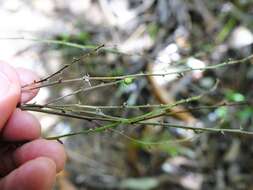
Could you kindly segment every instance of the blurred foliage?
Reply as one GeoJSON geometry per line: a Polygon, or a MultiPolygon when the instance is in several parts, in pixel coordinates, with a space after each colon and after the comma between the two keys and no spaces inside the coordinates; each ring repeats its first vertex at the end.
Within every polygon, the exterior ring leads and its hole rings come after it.
{"type": "Polygon", "coordinates": [[[147,27],[148,32],[150,36],[153,40],[155,40],[159,31],[159,25],[158,27],[157,23],[150,23],[147,27]]]}

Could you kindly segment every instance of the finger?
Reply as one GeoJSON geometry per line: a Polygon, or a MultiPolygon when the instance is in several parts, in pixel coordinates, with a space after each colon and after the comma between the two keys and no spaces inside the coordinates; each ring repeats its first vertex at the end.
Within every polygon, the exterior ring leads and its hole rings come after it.
{"type": "Polygon", "coordinates": [[[6,63],[0,62],[0,130],[1,130],[13,111],[14,109],[15,111],[16,106],[19,101],[20,97],[20,84],[18,76],[14,69],[6,63]]]}
{"type": "Polygon", "coordinates": [[[0,180],[0,189],[3,190],[10,190],[14,189],[19,190],[48,190],[52,189],[53,184],[55,180],[56,171],[56,167],[54,162],[48,158],[42,157],[27,162],[26,163],[10,173],[9,175],[0,180]]]}
{"type": "MultiPolygon", "coordinates": [[[[21,68],[17,68],[16,70],[18,74],[20,80],[21,86],[28,85],[26,84],[31,84],[35,81],[38,81],[39,79],[39,77],[33,72],[27,69],[21,68]]],[[[28,88],[22,89],[21,97],[21,101],[22,103],[27,102],[37,95],[39,89],[30,90],[29,88],[31,88],[33,86],[29,86],[28,88]]]]}
{"type": "Polygon", "coordinates": [[[41,129],[39,121],[31,114],[27,112],[16,109],[12,114],[2,131],[2,138],[7,141],[20,141],[33,140],[39,138],[41,134],[41,129]]]}
{"type": "Polygon", "coordinates": [[[14,161],[17,165],[21,165],[30,160],[34,159],[38,157],[47,157],[51,159],[55,162],[56,166],[56,170],[57,172],[61,171],[64,167],[66,158],[66,155],[63,146],[59,143],[55,141],[51,141],[42,139],[38,139],[31,142],[27,143],[20,147],[15,151],[13,155],[14,161]]]}

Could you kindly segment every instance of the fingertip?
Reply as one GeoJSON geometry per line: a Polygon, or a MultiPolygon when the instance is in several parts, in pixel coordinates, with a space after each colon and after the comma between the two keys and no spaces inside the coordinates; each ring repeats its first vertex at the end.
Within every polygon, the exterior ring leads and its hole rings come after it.
{"type": "Polygon", "coordinates": [[[39,139],[25,144],[17,149],[14,154],[14,159],[18,166],[30,160],[34,159],[38,157],[47,157],[55,162],[56,166],[56,171],[58,172],[62,170],[64,168],[66,159],[66,154],[63,145],[59,143],[56,141],[51,141],[43,139],[39,139]]]}
{"type": "MultiPolygon", "coordinates": [[[[20,80],[21,86],[23,86],[31,84],[35,81],[37,81],[39,80],[39,76],[32,71],[27,69],[21,68],[17,68],[16,70],[18,74],[20,80]]],[[[30,100],[36,96],[39,90],[40,89],[35,89],[31,90],[30,88],[34,87],[33,86],[32,84],[29,88],[22,89],[21,98],[21,100],[20,100],[22,103],[30,101],[30,100]]]]}
{"type": "Polygon", "coordinates": [[[0,62],[0,117],[0,130],[6,122],[15,108],[20,99],[20,93],[21,91],[20,86],[20,82],[17,74],[14,68],[13,68],[9,65],[3,62],[0,62]]]}
{"type": "Polygon", "coordinates": [[[4,177],[0,182],[0,189],[7,190],[11,189],[30,190],[46,190],[51,189],[55,181],[56,171],[56,166],[54,162],[50,159],[46,157],[40,157],[33,160],[31,160],[27,162],[15,170],[11,172],[8,176],[4,177]]]}
{"type": "Polygon", "coordinates": [[[16,109],[12,114],[7,123],[3,129],[2,136],[5,140],[10,141],[20,141],[33,140],[39,138],[41,134],[41,127],[39,121],[33,115],[28,112],[20,110],[21,109],[16,109]]]}

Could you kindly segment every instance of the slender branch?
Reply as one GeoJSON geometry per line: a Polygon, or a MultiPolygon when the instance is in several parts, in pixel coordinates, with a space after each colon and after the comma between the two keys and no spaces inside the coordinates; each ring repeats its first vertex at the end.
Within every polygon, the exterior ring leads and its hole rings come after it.
{"type": "Polygon", "coordinates": [[[98,46],[90,45],[83,45],[75,43],[58,40],[46,39],[31,38],[23,37],[6,37],[4,38],[0,38],[0,40],[22,40],[38,42],[43,43],[50,44],[54,44],[63,45],[71,47],[80,49],[85,50],[95,49],[98,46]]]}
{"type": "MultiPolygon", "coordinates": [[[[202,132],[212,132],[224,134],[225,133],[232,133],[248,135],[253,135],[253,132],[247,131],[245,131],[241,129],[237,129],[217,128],[209,128],[201,127],[189,126],[177,125],[169,123],[155,122],[150,122],[144,121],[142,120],[147,120],[151,118],[157,117],[161,115],[166,113],[165,111],[172,107],[182,103],[186,103],[187,102],[196,100],[202,97],[200,96],[196,97],[194,97],[187,99],[186,99],[179,101],[173,105],[170,106],[162,109],[149,112],[140,116],[135,117],[112,123],[111,125],[106,125],[102,127],[96,128],[96,130],[93,129],[71,133],[53,137],[49,137],[48,139],[57,139],[65,137],[67,137],[80,134],[87,134],[93,132],[100,132],[109,129],[111,129],[123,124],[126,125],[158,125],[166,127],[177,128],[202,132]]],[[[229,104],[226,104],[226,105],[231,106],[232,104],[233,103],[229,104]]],[[[207,105],[206,107],[202,107],[203,109],[207,109],[207,105]]],[[[225,106],[225,104],[222,104],[221,106],[225,106]]],[[[238,103],[234,103],[235,105],[238,103]]]]}
{"type": "MultiPolygon", "coordinates": [[[[109,82],[86,88],[81,88],[69,94],[55,99],[40,107],[25,105],[20,105],[21,110],[26,110],[40,112],[62,116],[86,120],[91,121],[95,120],[111,122],[111,123],[104,126],[82,131],[53,137],[49,137],[46,139],[56,139],[81,134],[86,134],[105,131],[106,130],[115,128],[120,125],[158,125],[166,127],[171,127],[197,131],[223,133],[235,133],[240,134],[253,135],[253,132],[236,129],[210,128],[190,126],[176,125],[168,123],[152,122],[147,122],[149,119],[173,113],[174,112],[167,112],[172,108],[180,104],[186,103],[200,99],[203,95],[193,97],[179,101],[173,104],[161,106],[156,105],[152,108],[158,107],[159,109],[148,112],[141,115],[125,119],[111,116],[109,115],[100,115],[93,112],[82,110],[74,110],[65,106],[60,107],[52,104],[58,102],[66,97],[74,95],[80,92],[84,92],[103,87],[117,84],[128,78],[135,78],[149,76],[164,76],[172,74],[182,74],[197,70],[210,70],[220,68],[225,66],[243,63],[253,58],[253,54],[241,59],[226,61],[221,63],[200,68],[189,68],[187,67],[178,71],[161,73],[143,73],[126,75],[116,76],[106,76],[98,77],[94,76],[86,78],[85,77],[69,79],[62,79],[54,81],[48,81],[58,75],[75,63],[92,54],[92,52],[87,53],[74,60],[69,64],[63,66],[59,70],[44,78],[38,81],[34,81],[33,83],[22,86],[22,90],[31,90],[44,87],[53,86],[59,84],[63,84],[85,80],[98,80],[107,81],[113,80],[113,82],[109,82]],[[94,117],[83,115],[84,114],[90,114],[95,115],[94,117]],[[36,87],[32,85],[37,84],[36,87]],[[76,113],[82,113],[81,115],[76,113]]],[[[45,40],[30,38],[31,39],[23,38],[12,38],[18,40],[18,39],[29,40],[45,43],[65,45],[85,50],[89,49],[95,52],[99,49],[103,49],[103,50],[121,54],[130,55],[121,52],[116,49],[105,48],[103,45],[97,47],[92,45],[90,46],[86,46],[69,42],[65,42],[56,40],[45,40]]],[[[205,106],[197,108],[191,108],[194,109],[200,109],[213,108],[216,106],[205,106]]],[[[149,106],[147,105],[131,107],[132,108],[146,108],[149,106]]],[[[84,104],[83,107],[90,108],[92,107],[84,104]]],[[[118,107],[114,107],[114,109],[120,109],[118,107]]],[[[219,107],[223,105],[215,105],[219,107]]],[[[3,38],[6,39],[12,39],[10,38],[3,38]]],[[[120,108],[124,108],[127,106],[121,107],[120,108]]]]}
{"type": "Polygon", "coordinates": [[[104,126],[90,129],[81,131],[79,132],[75,132],[62,135],[50,137],[45,137],[45,139],[50,140],[54,140],[61,139],[61,138],[73,136],[78,135],[85,134],[96,133],[108,130],[109,129],[116,127],[122,123],[120,122],[115,122],[104,126]]]}
{"type": "Polygon", "coordinates": [[[52,104],[58,102],[63,99],[67,97],[72,96],[81,92],[85,92],[93,90],[100,88],[114,85],[118,84],[122,82],[122,80],[118,80],[118,81],[106,83],[103,83],[95,86],[87,87],[88,88],[83,87],[73,92],[63,96],[57,98],[52,100],[45,104],[46,105],[52,104]]]}
{"type": "MultiPolygon", "coordinates": [[[[143,114],[143,115],[130,118],[107,117],[106,118],[99,116],[101,117],[91,117],[73,113],[69,113],[62,110],[58,111],[47,109],[45,109],[46,105],[39,106],[35,104],[35,105],[29,104],[31,105],[20,105],[20,108],[23,110],[38,112],[67,117],[78,119],[81,119],[91,121],[96,120],[113,122],[111,127],[116,127],[117,125],[126,124],[124,125],[133,124],[142,121],[151,117],[157,117],[161,114],[165,114],[167,110],[172,108],[173,107],[187,102],[194,101],[200,98],[202,96],[196,96],[190,98],[181,100],[176,102],[176,103],[169,105],[168,107],[153,111],[143,114]]],[[[103,131],[104,127],[101,128],[96,130],[103,131]]],[[[74,135],[77,133],[70,133],[69,137],[70,136],[74,135]]],[[[63,137],[68,136],[66,133],[63,137]]],[[[104,129],[108,129],[107,127],[104,129]]]]}
{"type": "MultiPolygon", "coordinates": [[[[40,43],[53,44],[63,45],[69,47],[71,47],[83,50],[93,50],[97,48],[97,46],[93,45],[84,45],[76,43],[63,41],[59,40],[45,39],[32,38],[20,37],[8,37],[4,38],[0,38],[0,40],[23,40],[36,42],[40,43]]],[[[147,60],[154,61],[154,59],[150,56],[145,54],[145,55],[141,53],[126,53],[114,47],[112,48],[108,47],[104,47],[100,49],[106,52],[123,55],[130,56],[139,56],[144,58],[147,60]]],[[[160,60],[159,62],[161,62],[160,60]]]]}
{"type": "MultiPolygon", "coordinates": [[[[170,128],[179,128],[188,130],[192,130],[198,132],[203,132],[222,133],[220,134],[229,133],[236,134],[249,135],[253,135],[253,132],[249,131],[245,131],[240,129],[236,129],[218,128],[212,128],[198,127],[190,126],[178,125],[169,123],[157,122],[137,122],[133,125],[153,125],[162,126],[170,128]]],[[[66,134],[57,136],[49,137],[44,137],[49,140],[54,140],[72,136],[83,134],[95,133],[104,131],[110,129],[112,129],[116,127],[122,123],[119,122],[115,122],[117,123],[114,123],[93,129],[85,130],[77,132],[71,133],[66,134]]]]}
{"type": "Polygon", "coordinates": [[[213,128],[197,127],[191,126],[177,125],[169,123],[157,122],[138,122],[135,124],[150,125],[156,125],[168,127],[175,128],[179,128],[189,130],[204,132],[208,132],[223,133],[221,134],[228,133],[233,133],[249,135],[253,135],[253,132],[249,131],[245,131],[241,129],[237,129],[219,128],[213,128]]]}
{"type": "MultiPolygon", "coordinates": [[[[127,105],[121,104],[123,105],[118,105],[98,106],[79,104],[51,104],[52,107],[59,108],[63,108],[61,109],[68,108],[73,108],[88,109],[101,110],[105,110],[110,109],[108,110],[115,109],[133,109],[152,108],[163,108],[173,104],[169,103],[171,104],[152,104],[134,105],[127,105]]],[[[222,102],[215,105],[207,106],[189,107],[187,107],[187,110],[192,110],[209,109],[226,106],[237,106],[248,105],[253,104],[249,101],[242,101],[238,102],[222,102]]],[[[24,104],[27,105],[34,105],[32,104],[24,104]]]]}
{"type": "Polygon", "coordinates": [[[131,137],[127,135],[122,132],[115,129],[109,129],[112,131],[118,134],[135,143],[143,145],[163,145],[167,144],[166,145],[170,144],[172,145],[179,144],[191,141],[191,142],[197,138],[196,136],[192,137],[185,138],[179,139],[167,140],[151,141],[147,141],[141,140],[131,137]]]}
{"type": "Polygon", "coordinates": [[[171,109],[176,106],[180,105],[181,104],[187,103],[198,100],[204,96],[202,95],[197,95],[199,96],[194,96],[189,98],[178,101],[173,104],[169,105],[168,106],[157,110],[151,111],[145,114],[131,118],[129,121],[129,124],[131,124],[145,120],[151,119],[152,118],[159,117],[165,114],[171,109]]]}
{"type": "MultiPolygon", "coordinates": [[[[137,116],[132,118],[127,121],[124,120],[124,123],[128,123],[130,124],[135,122],[144,120],[152,118],[161,116],[167,113],[167,111],[176,106],[180,104],[187,103],[193,101],[195,101],[199,99],[209,92],[214,90],[217,86],[218,85],[218,81],[216,81],[216,83],[212,89],[200,95],[191,97],[189,98],[180,100],[163,108],[146,113],[140,116],[137,116]]],[[[78,93],[84,91],[82,92],[98,88],[102,86],[103,87],[116,84],[120,82],[122,82],[122,80],[121,80],[113,82],[102,84],[84,89],[79,89],[76,91],[72,93],[62,96],[51,101],[44,105],[42,105],[42,109],[45,105],[45,107],[53,103],[55,103],[68,96],[70,96],[78,93]]]]}
{"type": "MultiPolygon", "coordinates": [[[[90,56],[95,52],[96,52],[103,47],[104,47],[104,44],[103,44],[94,48],[92,52],[85,53],[78,58],[74,58],[72,62],[69,64],[65,65],[55,72],[44,78],[40,80],[36,81],[35,81],[31,84],[27,84],[21,87],[23,88],[27,87],[27,86],[36,84],[41,83],[47,81],[55,76],[56,76],[61,73],[68,68],[74,64],[80,61],[85,58],[90,56]]],[[[32,88],[35,89],[35,88],[36,87],[32,88]]]]}
{"type": "Polygon", "coordinates": [[[48,109],[37,108],[33,107],[27,107],[24,105],[20,105],[20,107],[19,108],[23,110],[28,111],[44,113],[55,115],[62,116],[75,119],[78,119],[90,121],[96,120],[103,121],[108,121],[115,122],[115,117],[114,119],[112,118],[97,117],[93,117],[81,115],[79,114],[69,113],[61,111],[57,111],[48,109]]]}
{"type": "MultiPolygon", "coordinates": [[[[159,73],[142,73],[126,75],[116,76],[100,76],[102,77],[96,76],[87,76],[69,79],[62,79],[54,81],[48,82],[50,83],[38,85],[29,89],[30,90],[51,86],[59,84],[63,84],[81,81],[86,80],[92,81],[93,80],[98,80],[102,81],[111,80],[123,80],[129,78],[137,78],[142,77],[153,76],[155,77],[160,76],[164,77],[168,75],[177,74],[185,74],[183,73],[199,70],[203,70],[201,71],[207,70],[211,70],[230,65],[238,64],[243,63],[253,58],[253,54],[241,59],[229,61],[227,61],[217,64],[204,67],[194,68],[188,68],[182,69],[178,71],[159,73]]],[[[35,83],[39,83],[44,82],[56,75],[60,73],[64,70],[68,68],[73,62],[72,63],[64,66],[59,70],[51,75],[39,81],[35,81],[35,83]]],[[[25,87],[32,84],[27,84],[29,85],[22,86],[25,87]]],[[[104,46],[102,46],[97,47],[100,48],[104,46]]],[[[79,59],[76,60],[80,60],[80,57],[79,59]]]]}
{"type": "MultiPolygon", "coordinates": [[[[100,110],[102,109],[97,109],[94,111],[90,111],[77,109],[71,108],[57,107],[49,105],[30,104],[24,104],[20,106],[21,109],[25,109],[25,110],[29,111],[31,107],[31,111],[36,111],[36,109],[39,109],[42,113],[43,111],[41,110],[45,110],[48,111],[44,113],[46,113],[49,111],[47,110],[55,111],[60,111],[60,113],[68,113],[69,115],[73,113],[74,115],[76,114],[81,115],[85,114],[97,116],[97,117],[108,118],[112,120],[113,121],[120,121],[124,120],[124,118],[113,116],[106,114],[105,114],[100,110]]],[[[55,112],[57,113],[59,112],[55,112]]]]}
{"type": "Polygon", "coordinates": [[[140,116],[133,117],[128,119],[125,119],[121,121],[117,121],[107,125],[93,129],[86,130],[78,132],[70,133],[58,136],[52,137],[50,137],[46,138],[51,140],[56,139],[60,139],[60,138],[72,136],[80,134],[88,134],[92,132],[101,132],[111,128],[114,128],[120,125],[129,125],[137,123],[141,121],[146,120],[152,117],[158,116],[161,114],[167,113],[166,112],[166,111],[177,105],[188,102],[197,100],[198,99],[203,96],[195,96],[193,97],[179,101],[172,105],[165,108],[164,108],[146,113],[140,116]]]}

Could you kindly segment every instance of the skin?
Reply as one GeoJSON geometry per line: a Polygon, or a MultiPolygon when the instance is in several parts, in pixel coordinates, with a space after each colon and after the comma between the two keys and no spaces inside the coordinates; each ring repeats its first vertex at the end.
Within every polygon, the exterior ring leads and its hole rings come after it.
{"type": "Polygon", "coordinates": [[[21,91],[21,85],[28,84],[39,78],[31,71],[24,69],[15,69],[6,63],[0,62],[0,189],[3,190],[51,190],[54,183],[56,174],[64,168],[66,157],[64,148],[59,142],[45,140],[41,138],[41,133],[40,124],[34,116],[27,112],[21,110],[16,106],[20,103],[24,103],[32,99],[38,92],[36,91],[21,91]]]}

